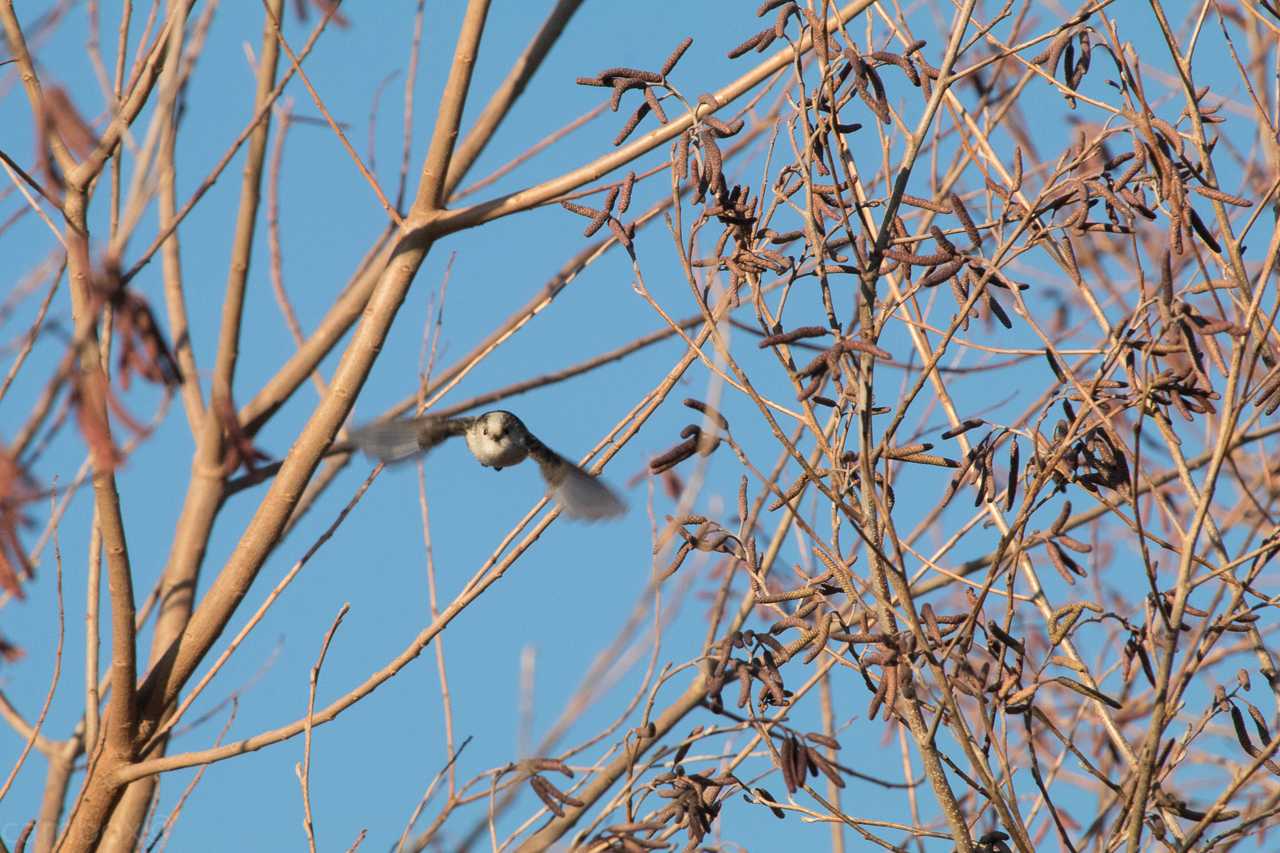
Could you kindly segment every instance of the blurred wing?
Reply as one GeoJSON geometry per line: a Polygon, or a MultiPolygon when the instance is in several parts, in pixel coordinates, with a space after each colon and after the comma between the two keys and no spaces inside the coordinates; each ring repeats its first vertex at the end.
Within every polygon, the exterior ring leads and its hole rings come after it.
{"type": "Polygon", "coordinates": [[[565,514],[571,518],[592,521],[616,517],[626,512],[626,504],[609,486],[552,450],[526,430],[526,441],[530,455],[537,463],[547,486],[548,495],[558,503],[565,514]]]}
{"type": "Polygon", "coordinates": [[[449,437],[465,432],[466,422],[460,419],[452,420],[428,417],[414,419],[377,422],[353,430],[350,434],[352,444],[369,456],[386,463],[399,462],[428,451],[449,437]]]}
{"type": "Polygon", "coordinates": [[[605,483],[567,460],[563,460],[562,475],[556,484],[547,476],[549,493],[559,504],[566,515],[572,518],[591,521],[612,518],[622,515],[626,510],[626,503],[605,483]]]}

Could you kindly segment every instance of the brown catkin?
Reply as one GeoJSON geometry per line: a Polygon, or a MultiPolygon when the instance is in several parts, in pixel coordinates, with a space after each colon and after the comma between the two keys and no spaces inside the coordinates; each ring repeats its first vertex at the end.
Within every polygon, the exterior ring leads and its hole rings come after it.
{"type": "Polygon", "coordinates": [[[775,345],[784,344],[789,344],[798,340],[825,336],[831,331],[822,326],[808,326],[795,329],[789,332],[783,332],[768,336],[760,340],[758,346],[762,349],[775,345]]]}
{"type": "Polygon", "coordinates": [[[660,73],[663,78],[668,76],[693,42],[693,37],[686,37],[671,53],[663,64],[660,73]]]}
{"type": "Polygon", "coordinates": [[[949,199],[956,215],[965,229],[967,235],[975,248],[981,246],[982,238],[974,222],[958,194],[950,192],[949,199]]]}
{"type": "Polygon", "coordinates": [[[650,110],[648,102],[642,102],[632,115],[619,133],[615,138],[614,145],[619,146],[625,141],[636,128],[640,122],[650,110]]]}
{"type": "Polygon", "coordinates": [[[939,285],[952,278],[960,269],[965,263],[964,259],[958,259],[942,265],[935,268],[923,279],[919,283],[920,287],[925,288],[933,287],[939,285]]]}
{"type": "Polygon", "coordinates": [[[793,0],[764,0],[758,8],[755,13],[757,17],[762,17],[771,11],[779,7],[793,2],[793,0]]]}
{"type": "Polygon", "coordinates": [[[603,80],[611,83],[617,78],[631,78],[649,83],[656,83],[661,82],[661,76],[653,72],[624,67],[614,67],[602,71],[599,76],[603,80]]]}
{"type": "Polygon", "coordinates": [[[561,204],[565,209],[576,214],[592,219],[598,216],[602,212],[591,208],[568,201],[562,201],[561,204]]]}
{"type": "Polygon", "coordinates": [[[701,121],[706,125],[720,138],[727,138],[741,131],[744,125],[744,120],[741,118],[735,120],[731,123],[727,124],[712,116],[707,116],[701,121]]]}
{"type": "Polygon", "coordinates": [[[1215,188],[1199,185],[1191,185],[1191,190],[1205,197],[1225,203],[1241,207],[1252,207],[1253,202],[1240,196],[1231,195],[1215,188]]]}
{"type": "Polygon", "coordinates": [[[587,238],[592,236],[609,220],[610,214],[608,210],[604,210],[599,212],[592,220],[584,231],[583,236],[587,238]]]}
{"type": "Polygon", "coordinates": [[[953,212],[951,208],[938,202],[903,193],[901,197],[902,203],[914,207],[925,209],[944,214],[950,214],[953,212]]]}
{"type": "Polygon", "coordinates": [[[941,438],[946,439],[950,439],[962,434],[985,423],[984,419],[978,418],[971,418],[963,421],[958,425],[941,433],[941,438]]]}
{"type": "Polygon", "coordinates": [[[624,92],[632,89],[645,87],[644,82],[635,78],[616,78],[612,83],[613,93],[610,104],[611,111],[617,112],[624,92]]]}
{"type": "Polygon", "coordinates": [[[622,185],[618,200],[618,209],[619,213],[625,212],[629,207],[632,193],[637,177],[635,171],[629,171],[622,185]]]}
{"type": "Polygon", "coordinates": [[[661,124],[668,124],[669,120],[654,90],[647,86],[644,90],[644,97],[647,104],[657,117],[661,124]]]}
{"type": "Polygon", "coordinates": [[[853,351],[861,352],[867,354],[883,359],[891,359],[893,354],[868,342],[850,338],[845,338],[837,343],[832,349],[846,352],[853,351]]]}
{"type": "Polygon", "coordinates": [[[632,249],[632,241],[630,236],[627,231],[617,219],[609,218],[608,223],[610,229],[618,241],[630,252],[632,249]]]}
{"type": "Polygon", "coordinates": [[[727,59],[735,59],[749,52],[759,44],[763,39],[768,38],[771,42],[774,37],[773,28],[771,27],[754,34],[730,50],[727,54],[727,59]]]}
{"type": "Polygon", "coordinates": [[[723,430],[729,431],[729,424],[726,418],[717,410],[711,407],[707,404],[693,398],[686,398],[682,401],[682,405],[704,414],[716,421],[723,430]]]}
{"type": "Polygon", "coordinates": [[[876,70],[871,66],[864,63],[863,68],[867,79],[871,84],[874,91],[874,97],[863,97],[866,102],[882,123],[886,125],[891,124],[892,120],[890,109],[883,84],[876,70]]]}
{"type": "Polygon", "coordinates": [[[885,51],[876,51],[870,54],[871,58],[886,64],[893,64],[902,70],[912,85],[918,88],[920,84],[919,74],[909,60],[904,56],[885,51]]]}
{"type": "Polygon", "coordinates": [[[705,178],[708,185],[714,187],[722,178],[722,171],[723,161],[721,152],[715,141],[713,134],[708,130],[702,130],[699,135],[702,151],[705,159],[706,171],[705,178]]]}
{"type": "Polygon", "coordinates": [[[774,27],[774,33],[776,38],[783,38],[785,34],[785,26],[792,15],[799,15],[799,10],[794,4],[789,2],[781,8],[780,8],[776,17],[774,27]]]}

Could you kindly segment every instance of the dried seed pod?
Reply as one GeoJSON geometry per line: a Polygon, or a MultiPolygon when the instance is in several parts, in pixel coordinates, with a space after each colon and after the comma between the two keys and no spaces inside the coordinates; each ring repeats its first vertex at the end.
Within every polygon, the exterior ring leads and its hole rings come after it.
{"type": "Polygon", "coordinates": [[[985,293],[987,304],[992,313],[1006,329],[1012,329],[1012,322],[1008,315],[1003,308],[990,292],[985,293]]]}
{"type": "Polygon", "coordinates": [[[1005,512],[1011,511],[1015,503],[1019,478],[1019,447],[1016,437],[1010,439],[1009,462],[1009,475],[1006,493],[1005,512]]]}
{"type": "Polygon", "coordinates": [[[1067,379],[1066,375],[1058,361],[1050,349],[1045,348],[1043,352],[1052,372],[1053,372],[1059,383],[1065,383],[1067,379]]]}
{"type": "Polygon", "coordinates": [[[1188,204],[1185,209],[1189,218],[1191,227],[1213,253],[1217,255],[1222,255],[1222,248],[1216,239],[1193,207],[1188,204]]]}
{"type": "Polygon", "coordinates": [[[839,788],[844,788],[846,784],[839,774],[838,768],[816,750],[812,749],[808,749],[808,756],[811,770],[815,768],[830,780],[832,784],[839,788]]]}
{"type": "Polygon", "coordinates": [[[785,819],[786,813],[780,808],[774,804],[778,801],[766,790],[759,787],[752,789],[757,802],[768,807],[777,819],[785,819]]]}
{"type": "Polygon", "coordinates": [[[1114,698],[1066,676],[1056,676],[1051,680],[1086,697],[1100,702],[1116,710],[1123,710],[1123,705],[1114,698]]]}

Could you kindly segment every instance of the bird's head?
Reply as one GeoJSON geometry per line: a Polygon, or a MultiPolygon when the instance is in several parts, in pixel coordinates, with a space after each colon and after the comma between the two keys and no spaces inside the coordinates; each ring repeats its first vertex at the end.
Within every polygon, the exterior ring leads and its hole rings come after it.
{"type": "Polygon", "coordinates": [[[479,415],[466,433],[468,448],[482,465],[497,468],[509,467],[523,461],[529,455],[525,437],[527,433],[521,421],[508,411],[496,410],[479,415]]]}

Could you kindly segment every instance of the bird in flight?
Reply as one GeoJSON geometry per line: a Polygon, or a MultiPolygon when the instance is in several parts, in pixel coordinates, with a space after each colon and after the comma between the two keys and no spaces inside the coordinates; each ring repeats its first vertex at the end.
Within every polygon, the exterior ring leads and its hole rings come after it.
{"type": "Polygon", "coordinates": [[[626,504],[608,485],[552,450],[531,433],[520,419],[508,411],[496,410],[476,416],[445,418],[430,415],[409,419],[372,423],[350,432],[351,443],[368,455],[386,463],[402,461],[427,452],[450,437],[463,436],[470,451],[481,465],[499,470],[518,464],[530,457],[536,462],[547,485],[548,493],[571,519],[595,520],[616,517],[625,512],[626,504]]]}

